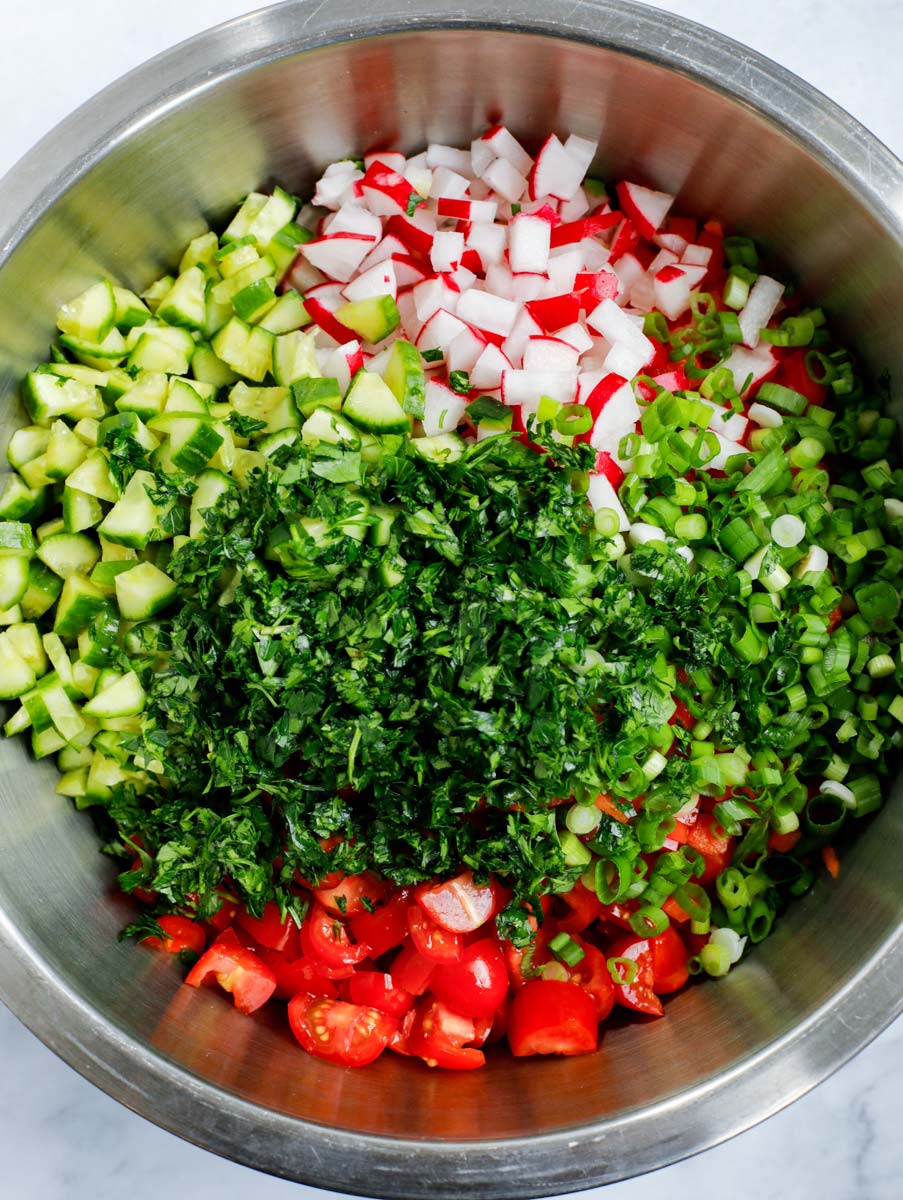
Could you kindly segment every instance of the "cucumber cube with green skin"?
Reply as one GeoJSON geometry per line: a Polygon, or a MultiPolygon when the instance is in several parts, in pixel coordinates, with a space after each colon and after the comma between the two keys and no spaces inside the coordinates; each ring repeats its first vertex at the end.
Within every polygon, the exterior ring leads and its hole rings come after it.
{"type": "Polygon", "coordinates": [[[85,458],[88,452],[88,447],[61,419],[52,424],[45,456],[45,471],[48,477],[53,480],[66,479],[85,458]]]}
{"type": "Polygon", "coordinates": [[[7,700],[21,696],[35,686],[36,679],[35,671],[18,652],[13,644],[4,633],[0,638],[0,699],[7,700]]]}
{"type": "Polygon", "coordinates": [[[57,768],[63,773],[88,767],[93,757],[93,750],[89,748],[80,750],[67,746],[59,752],[56,762],[57,768]]]}
{"type": "Polygon", "coordinates": [[[146,420],[162,411],[169,391],[169,383],[167,375],[160,371],[144,371],[133,384],[115,402],[115,408],[121,412],[135,412],[142,420],[146,420]]]}
{"type": "Polygon", "coordinates": [[[39,488],[48,486],[51,482],[50,477],[47,472],[47,457],[46,453],[23,464],[20,469],[20,473],[26,485],[31,488],[39,488]]]}
{"type": "Polygon", "coordinates": [[[99,421],[94,418],[81,418],[74,427],[73,431],[82,442],[91,449],[95,448],[98,444],[99,428],[99,421]]]}
{"type": "Polygon", "coordinates": [[[17,651],[35,672],[37,676],[43,675],[48,669],[48,660],[39,630],[34,623],[19,622],[15,624],[11,624],[6,631],[6,635],[17,651]]]}
{"type": "Polygon", "coordinates": [[[88,342],[67,334],[60,335],[60,344],[73,353],[80,362],[87,366],[102,370],[118,364],[125,357],[127,350],[125,339],[118,329],[113,328],[101,343],[88,342]]]}
{"type": "Polygon", "coordinates": [[[39,426],[26,426],[14,431],[7,446],[7,458],[11,466],[16,469],[45,453],[50,439],[50,430],[39,426]]]}
{"type": "Polygon", "coordinates": [[[63,583],[62,579],[42,563],[38,558],[30,560],[28,571],[27,586],[20,602],[23,614],[26,620],[36,620],[46,613],[55,603],[62,589],[63,583]]]}
{"type": "Polygon", "coordinates": [[[369,343],[378,343],[390,335],[400,324],[400,313],[391,294],[346,303],[336,311],[335,316],[338,321],[352,330],[369,343]]]}
{"type": "Polygon", "coordinates": [[[272,195],[266,198],[266,202],[251,220],[247,231],[249,235],[254,237],[259,245],[267,245],[288,224],[293,221],[297,208],[297,200],[276,185],[272,195]]]}
{"type": "MultiPolygon", "coordinates": [[[[169,393],[164,408],[164,412],[188,414],[207,417],[210,413],[208,398],[201,393],[207,389],[207,385],[202,385],[196,381],[190,381],[179,378],[174,378],[169,381],[169,393]]],[[[211,393],[215,394],[214,389],[210,388],[211,393]]]]}
{"type": "Polygon", "coordinates": [[[98,445],[103,447],[115,441],[120,434],[125,434],[132,438],[146,451],[151,452],[159,446],[159,439],[154,436],[136,413],[127,411],[114,414],[100,422],[98,432],[98,445]]]}
{"type": "Polygon", "coordinates": [[[176,598],[177,588],[173,579],[148,562],[144,562],[117,576],[115,583],[116,594],[121,616],[127,620],[144,620],[165,609],[176,598]]]}
{"type": "Polygon", "coordinates": [[[377,546],[387,546],[391,536],[392,527],[398,515],[398,509],[390,506],[378,505],[371,505],[370,514],[374,521],[370,529],[370,541],[377,546]]]}
{"type": "Polygon", "coordinates": [[[124,288],[114,287],[113,291],[116,309],[115,316],[115,325],[122,333],[143,324],[151,318],[150,310],[134,292],[124,288]]]}
{"type": "Polygon", "coordinates": [[[62,686],[56,686],[43,689],[42,698],[46,709],[57,732],[68,742],[78,737],[85,727],[85,722],[78,710],[68,696],[62,686]]]}
{"type": "Polygon", "coordinates": [[[273,259],[276,265],[276,278],[280,281],[288,271],[297,256],[299,246],[311,240],[313,236],[311,231],[293,222],[289,222],[273,237],[265,250],[273,259]]]}
{"type": "Polygon", "coordinates": [[[73,664],[73,684],[85,698],[89,698],[93,695],[97,679],[100,671],[95,667],[90,666],[80,659],[73,664]]]}
{"type": "Polygon", "coordinates": [[[84,705],[85,713],[100,719],[131,716],[141,713],[145,709],[146,695],[135,671],[130,671],[110,686],[98,691],[92,699],[84,705]]]}
{"type": "Polygon", "coordinates": [[[258,280],[237,292],[232,298],[232,307],[236,315],[249,324],[256,324],[276,305],[275,280],[270,277],[258,280]]]}
{"type": "Polygon", "coordinates": [[[76,419],[87,417],[99,418],[105,415],[104,405],[97,388],[82,383],[74,379],[65,379],[47,371],[37,371],[26,374],[22,394],[25,407],[33,423],[48,425],[57,418],[67,416],[76,419]]]}
{"type": "Polygon", "coordinates": [[[404,433],[410,430],[411,420],[391,390],[381,377],[361,369],[354,377],[342,407],[342,414],[359,428],[371,433],[404,433]]]}
{"type": "Polygon", "coordinates": [[[189,243],[183,255],[179,265],[179,271],[183,273],[192,267],[201,266],[209,266],[213,263],[219,244],[218,236],[213,232],[209,231],[192,239],[189,243]]]}
{"type": "Polygon", "coordinates": [[[343,416],[329,409],[317,408],[307,418],[301,428],[301,437],[303,444],[314,448],[321,443],[334,446],[342,446],[353,451],[360,448],[360,434],[343,416]]]}
{"type": "Polygon", "coordinates": [[[56,793],[77,800],[85,797],[87,790],[88,767],[79,767],[63,772],[55,787],[56,793]]]}
{"type": "Polygon", "coordinates": [[[295,429],[284,429],[274,433],[267,434],[259,439],[256,444],[257,449],[269,459],[284,447],[292,445],[297,442],[300,436],[299,431],[295,429]]]}
{"type": "Polygon", "coordinates": [[[169,510],[171,503],[163,507],[154,504],[148,490],[156,490],[156,482],[152,473],[144,470],[138,470],[133,475],[121,496],[99,526],[98,531],[107,541],[138,549],[144,548],[158,532],[161,520],[169,510]]]}
{"type": "Polygon", "coordinates": [[[208,527],[204,513],[214,508],[222,496],[234,490],[236,485],[228,475],[216,470],[209,469],[201,472],[197,480],[197,486],[191,500],[189,538],[203,537],[208,527]]]}
{"type": "Polygon", "coordinates": [[[385,382],[408,415],[417,418],[423,417],[425,402],[425,374],[420,353],[415,346],[403,339],[398,339],[394,342],[383,376],[385,382]]]}
{"type": "Polygon", "coordinates": [[[143,326],[137,331],[141,334],[128,359],[128,365],[130,369],[161,371],[168,374],[183,375],[188,372],[195,345],[190,333],[185,329],[163,326],[143,326]]]}
{"type": "Polygon", "coordinates": [[[466,444],[457,433],[452,432],[421,438],[412,438],[410,442],[411,451],[421,458],[440,465],[455,462],[463,456],[466,450],[466,444]]]}
{"type": "Polygon", "coordinates": [[[311,319],[306,310],[301,296],[297,291],[290,289],[282,294],[276,301],[274,306],[263,316],[259,323],[261,328],[265,329],[277,335],[295,331],[310,323],[311,319]]]}
{"type": "Polygon", "coordinates": [[[22,622],[23,616],[21,604],[17,604],[6,610],[0,610],[0,626],[11,626],[22,622]]]}
{"type": "Polygon", "coordinates": [[[251,191],[242,203],[221,237],[223,244],[251,237],[250,228],[253,221],[263,209],[269,197],[262,193],[251,191]]]}
{"type": "Polygon", "coordinates": [[[174,277],[168,275],[160,278],[150,285],[145,291],[141,293],[141,298],[146,304],[152,313],[155,313],[161,300],[164,298],[174,283],[174,277]]]}
{"type": "Polygon", "coordinates": [[[103,668],[108,664],[117,644],[120,627],[119,619],[110,606],[106,605],[87,629],[83,630],[78,637],[79,660],[90,667],[103,668]]]}
{"type": "Polygon", "coordinates": [[[20,603],[23,599],[28,588],[29,570],[29,558],[22,556],[13,556],[0,559],[0,610],[6,610],[20,603]]]}
{"type": "Polygon", "coordinates": [[[191,366],[192,374],[196,380],[209,383],[218,388],[229,386],[237,381],[239,377],[236,372],[219,359],[208,342],[200,342],[196,347],[191,366]]]}
{"type": "Polygon", "coordinates": [[[34,519],[40,516],[47,502],[47,491],[45,487],[30,488],[18,474],[11,474],[6,477],[0,497],[0,519],[34,519]]]}
{"type": "Polygon", "coordinates": [[[216,304],[232,303],[236,295],[261,280],[274,278],[275,264],[268,255],[256,258],[233,274],[226,275],[210,289],[209,299],[216,304]]]}
{"type": "Polygon", "coordinates": [[[337,378],[316,378],[306,377],[293,382],[292,388],[295,404],[302,416],[307,417],[317,408],[326,408],[339,412],[342,406],[342,394],[337,378]]]}
{"type": "Polygon", "coordinates": [[[97,587],[107,595],[111,597],[115,595],[115,578],[124,571],[132,569],[136,564],[134,560],[113,561],[99,562],[92,569],[89,578],[97,587]]]}
{"type": "Polygon", "coordinates": [[[100,549],[96,540],[82,533],[58,532],[43,540],[37,550],[37,556],[42,562],[64,580],[75,574],[89,572],[100,557],[100,549]]]}
{"type": "Polygon", "coordinates": [[[261,382],[271,370],[275,336],[257,327],[249,326],[234,316],[213,338],[212,347],[218,358],[240,374],[256,382],[261,382]]]}
{"type": "Polygon", "coordinates": [[[66,486],[93,496],[106,502],[115,503],[120,497],[120,489],[110,470],[108,458],[99,448],[89,451],[85,459],[71,474],[67,479],[66,486]]]}
{"type": "Polygon", "coordinates": [[[171,460],[179,470],[191,474],[197,473],[205,467],[223,444],[223,438],[212,422],[201,419],[178,417],[169,435],[172,453],[171,460]]]}
{"type": "Polygon", "coordinates": [[[74,379],[86,385],[102,389],[108,385],[111,372],[121,370],[115,367],[110,367],[99,369],[78,363],[67,362],[48,363],[49,372],[62,378],[74,379]]]}
{"type": "Polygon", "coordinates": [[[62,506],[65,529],[67,533],[76,533],[96,527],[103,518],[103,509],[99,501],[95,497],[68,486],[63,489],[62,506]]]}
{"type": "Polygon", "coordinates": [[[107,599],[102,591],[98,588],[83,574],[72,574],[65,581],[58,601],[53,630],[61,639],[74,641],[80,632],[88,627],[92,621],[107,605],[107,599]]]}
{"type": "Polygon", "coordinates": [[[35,532],[38,543],[41,544],[49,538],[65,532],[65,524],[62,517],[55,517],[36,527],[35,532]]]}
{"type": "Polygon", "coordinates": [[[64,334],[68,334],[86,341],[97,343],[102,342],[114,326],[116,315],[116,301],[113,287],[107,279],[93,285],[72,300],[62,305],[57,315],[57,328],[64,334]]]}
{"type": "Polygon", "coordinates": [[[252,388],[240,381],[230,392],[230,404],[240,415],[265,422],[265,428],[250,436],[254,438],[288,428],[298,428],[301,423],[299,414],[291,391],[286,387],[252,388]]]}
{"type": "Polygon", "coordinates": [[[11,718],[7,721],[3,727],[4,734],[8,737],[12,737],[30,728],[32,723],[30,715],[23,704],[16,710],[11,718]]]}
{"type": "Polygon", "coordinates": [[[235,458],[231,473],[239,487],[243,488],[247,487],[251,473],[256,470],[266,470],[267,461],[265,456],[257,451],[241,448],[235,448],[235,458]]]}
{"type": "Polygon", "coordinates": [[[276,336],[273,354],[273,373],[277,383],[287,387],[304,377],[320,378],[321,374],[315,351],[315,332],[305,333],[298,330],[276,336]]]}
{"type": "Polygon", "coordinates": [[[70,688],[74,687],[71,659],[60,637],[55,633],[43,634],[42,646],[62,686],[70,688]]]}
{"type": "Polygon", "coordinates": [[[31,741],[32,753],[37,760],[55,754],[66,745],[65,739],[51,726],[39,733],[33,730],[31,741]]]}
{"type": "Polygon", "coordinates": [[[10,521],[0,521],[0,558],[13,557],[23,557],[30,558],[35,553],[36,547],[35,539],[31,526],[24,522],[10,521]]]}
{"type": "Polygon", "coordinates": [[[223,245],[214,256],[214,260],[223,279],[228,278],[237,274],[246,267],[259,260],[261,256],[258,251],[255,239],[248,237],[235,240],[226,240],[223,245]]]}
{"type": "Polygon", "coordinates": [[[157,310],[157,317],[170,325],[199,330],[204,330],[206,318],[206,293],[207,281],[203,271],[197,266],[192,266],[179,275],[172,287],[161,300],[157,310]]]}

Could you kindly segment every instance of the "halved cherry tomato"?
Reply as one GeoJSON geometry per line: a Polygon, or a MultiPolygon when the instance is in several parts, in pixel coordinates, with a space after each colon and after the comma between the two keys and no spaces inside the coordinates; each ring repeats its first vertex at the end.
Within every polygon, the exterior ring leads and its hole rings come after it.
{"type": "Polygon", "coordinates": [[[410,1011],[414,1004],[414,996],[409,992],[394,985],[391,974],[358,969],[348,982],[350,999],[356,1004],[377,1009],[397,1019],[401,1019],[410,1011]]]}
{"type": "Polygon", "coordinates": [[[390,972],[394,986],[402,989],[416,996],[421,995],[427,990],[437,965],[434,961],[425,958],[411,945],[402,949],[393,961],[390,972]]]}
{"type": "Polygon", "coordinates": [[[568,981],[581,987],[591,995],[597,1007],[598,1020],[609,1016],[615,1001],[615,990],[605,957],[597,947],[575,935],[571,935],[573,941],[583,952],[583,958],[572,967],[559,961],[548,951],[548,943],[561,929],[560,924],[548,920],[539,931],[532,947],[528,950],[515,948],[506,942],[503,948],[513,990],[521,989],[529,979],[523,972],[524,955],[529,952],[529,967],[532,975],[538,975],[544,966],[552,962],[568,972],[568,981]]]}
{"type": "Polygon", "coordinates": [[[713,881],[718,874],[730,864],[734,847],[734,839],[726,835],[711,813],[701,813],[687,835],[687,844],[701,853],[705,859],[705,870],[697,882],[704,886],[713,881]]]}
{"type": "Polygon", "coordinates": [[[164,915],[155,919],[166,936],[162,938],[152,935],[142,939],[142,944],[152,949],[165,951],[171,954],[179,954],[186,951],[197,956],[203,954],[206,944],[206,937],[202,928],[194,921],[178,915],[164,915]]]}
{"type": "Polygon", "coordinates": [[[451,932],[437,924],[417,905],[410,905],[407,914],[407,921],[413,944],[419,954],[435,963],[453,963],[461,959],[464,948],[464,940],[461,934],[451,932]]]}
{"type": "Polygon", "coordinates": [[[320,969],[331,978],[341,978],[343,974],[331,974],[331,969],[350,975],[350,970],[368,955],[367,945],[352,942],[342,922],[328,913],[318,905],[314,905],[304,919],[301,929],[301,947],[304,954],[314,960],[320,969]]]}
{"type": "Polygon", "coordinates": [[[570,892],[563,894],[556,898],[570,910],[567,916],[556,918],[557,930],[573,934],[581,933],[602,914],[602,906],[595,892],[589,890],[579,879],[570,892]]]}
{"type": "MultiPolygon", "coordinates": [[[[620,1005],[648,1015],[663,1016],[664,1012],[662,1005],[654,990],[655,979],[653,953],[649,939],[632,937],[618,940],[608,948],[608,958],[623,958],[636,964],[636,973],[632,981],[615,984],[615,999],[620,1005]]],[[[617,969],[621,978],[627,980],[629,968],[619,963],[617,969]]]]}
{"type": "Polygon", "coordinates": [[[270,949],[278,951],[290,950],[294,941],[294,951],[297,951],[298,928],[290,918],[282,919],[278,904],[268,901],[260,918],[254,917],[243,907],[238,909],[235,919],[237,924],[251,935],[257,943],[270,949]]]}
{"type": "Polygon", "coordinates": [[[430,989],[439,999],[456,1012],[472,1018],[490,1018],[506,996],[509,981],[504,959],[495,939],[487,937],[474,942],[466,947],[459,962],[438,966],[431,980],[430,989]]]}
{"type": "Polygon", "coordinates": [[[206,924],[216,931],[221,932],[232,924],[236,914],[238,906],[231,902],[225,901],[217,911],[210,917],[206,919],[206,924]]]}
{"type": "Polygon", "coordinates": [[[415,891],[415,898],[426,913],[441,927],[452,932],[464,933],[477,929],[485,923],[493,913],[495,902],[493,890],[490,884],[479,885],[474,883],[471,871],[466,871],[451,879],[435,885],[422,884],[415,891]]]}
{"type": "Polygon", "coordinates": [[[468,1044],[473,1042],[478,1034],[473,1020],[454,1012],[438,1000],[421,1008],[413,1025],[408,1044],[410,1052],[420,1057],[430,1066],[461,1070],[478,1068],[484,1064],[485,1056],[481,1051],[468,1044]]]}
{"type": "Polygon", "coordinates": [[[311,959],[303,957],[289,958],[286,954],[262,947],[258,954],[272,970],[276,978],[275,998],[289,1000],[300,992],[333,997],[337,996],[336,986],[311,959]]]}
{"type": "Polygon", "coordinates": [[[690,956],[686,946],[677,930],[669,926],[663,933],[649,939],[653,955],[654,989],[657,995],[668,994],[678,990],[686,983],[689,976],[687,966],[690,956]]]}
{"type": "Polygon", "coordinates": [[[519,1057],[537,1054],[575,1055],[591,1052],[596,1049],[598,1038],[598,1021],[595,1003],[588,993],[575,984],[550,980],[531,980],[513,998],[508,1019],[508,1040],[512,1053],[519,1057]]]}
{"type": "Polygon", "coordinates": [[[276,978],[270,967],[256,955],[242,946],[218,942],[204,953],[189,973],[185,981],[189,986],[198,987],[203,984],[216,982],[233,996],[235,1007],[243,1013],[252,1013],[268,1001],[276,989],[276,978]]]}
{"type": "Polygon", "coordinates": [[[385,898],[389,887],[371,872],[364,872],[356,875],[347,875],[332,886],[326,886],[312,889],[314,897],[321,906],[331,913],[349,917],[368,910],[364,902],[368,899],[373,907],[385,898]]]}
{"type": "Polygon", "coordinates": [[[376,1009],[329,998],[301,993],[288,1002],[288,1017],[293,1034],[307,1052],[317,1057],[345,1066],[361,1067],[371,1063],[382,1053],[397,1029],[397,1022],[385,1013],[376,1009]]]}
{"type": "Polygon", "coordinates": [[[402,889],[372,913],[362,910],[352,917],[349,924],[356,941],[367,946],[371,957],[377,958],[389,950],[401,945],[408,936],[407,911],[409,904],[409,891],[402,889]]]}
{"type": "Polygon", "coordinates": [[[601,919],[608,924],[632,932],[632,926],[630,922],[631,917],[638,907],[638,902],[634,900],[624,900],[602,905],[601,919]]]}

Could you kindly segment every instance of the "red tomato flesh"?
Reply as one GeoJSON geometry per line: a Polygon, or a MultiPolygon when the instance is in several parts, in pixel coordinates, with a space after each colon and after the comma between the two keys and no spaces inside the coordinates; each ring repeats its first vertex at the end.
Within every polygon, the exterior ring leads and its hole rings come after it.
{"type": "Polygon", "coordinates": [[[495,938],[482,938],[466,947],[458,963],[438,966],[431,979],[430,990],[450,1008],[456,1012],[472,1018],[490,1018],[502,1003],[508,991],[509,981],[504,959],[495,938]]]}
{"type": "Polygon", "coordinates": [[[494,909],[494,895],[491,885],[478,885],[474,883],[471,871],[466,871],[440,884],[419,886],[415,892],[415,898],[426,914],[441,927],[451,932],[464,933],[476,930],[488,920],[494,909]]]}
{"type": "Polygon", "coordinates": [[[587,992],[575,984],[550,980],[531,980],[514,996],[508,1018],[508,1040],[512,1053],[518,1057],[540,1054],[577,1055],[595,1051],[598,1039],[598,1022],[595,1002],[587,992]]]}
{"type": "Polygon", "coordinates": [[[289,1021],[293,1034],[305,1050],[316,1057],[345,1066],[361,1067],[371,1063],[382,1053],[397,1029],[397,1022],[385,1013],[373,1008],[324,997],[300,993],[289,1002],[288,1011],[289,1021]]]}
{"type": "Polygon", "coordinates": [[[188,974],[185,981],[189,986],[198,987],[203,984],[215,982],[232,994],[235,1007],[240,1011],[247,1014],[254,1012],[269,1000],[276,988],[276,978],[270,967],[256,955],[242,946],[219,942],[206,951],[188,974]]]}
{"type": "Polygon", "coordinates": [[[179,954],[186,951],[197,956],[202,954],[206,946],[206,937],[200,925],[190,919],[176,915],[163,915],[157,918],[157,923],[164,932],[165,939],[153,935],[142,939],[142,944],[152,949],[165,951],[171,954],[179,954]]]}

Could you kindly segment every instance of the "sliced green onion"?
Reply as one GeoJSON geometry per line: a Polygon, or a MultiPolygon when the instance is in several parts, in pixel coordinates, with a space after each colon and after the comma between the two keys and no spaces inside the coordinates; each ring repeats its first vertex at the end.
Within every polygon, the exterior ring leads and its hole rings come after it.
{"type": "Polygon", "coordinates": [[[771,527],[771,536],[777,545],[787,548],[796,546],[803,540],[806,534],[806,525],[799,517],[789,513],[785,513],[774,520],[771,527]]]}
{"type": "Polygon", "coordinates": [[[585,951],[565,932],[561,932],[551,939],[549,943],[549,949],[556,958],[570,966],[575,966],[586,957],[585,951]]]}
{"type": "Polygon", "coordinates": [[[649,904],[640,908],[629,917],[630,926],[638,936],[649,937],[657,936],[662,933],[668,928],[670,923],[668,917],[661,908],[649,904]]]}
{"type": "Polygon", "coordinates": [[[578,436],[590,430],[593,424],[593,418],[591,412],[585,405],[571,404],[563,407],[559,410],[554,419],[555,428],[560,434],[568,436],[578,436]]]}
{"type": "Polygon", "coordinates": [[[601,822],[602,812],[594,805],[574,804],[569,808],[566,818],[566,825],[569,831],[578,836],[584,836],[595,831],[601,822]]]}
{"type": "Polygon", "coordinates": [[[708,975],[716,978],[725,976],[729,973],[731,965],[731,952],[726,946],[710,941],[703,946],[699,953],[699,959],[703,968],[708,975]]]}
{"type": "Polygon", "coordinates": [[[639,971],[639,965],[635,960],[621,956],[613,956],[606,959],[607,968],[615,986],[631,986],[635,981],[639,971]]]}

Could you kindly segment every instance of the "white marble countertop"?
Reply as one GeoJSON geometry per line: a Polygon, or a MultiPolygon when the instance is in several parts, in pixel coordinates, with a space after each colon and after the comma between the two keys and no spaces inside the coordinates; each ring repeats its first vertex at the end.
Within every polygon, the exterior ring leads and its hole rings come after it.
{"type": "MultiPolygon", "coordinates": [[[[54,1057],[4,1009],[0,1008],[0,1126],[1,1196],[21,1200],[158,1200],[161,1195],[207,1200],[240,1195],[260,1200],[323,1200],[332,1194],[258,1175],[178,1140],[116,1104],[54,1057]]],[[[903,1195],[903,1142],[898,1125],[903,1103],[903,1018],[835,1076],[785,1112],[728,1143],[663,1171],[604,1189],[605,1200],[679,1200],[727,1196],[732,1200],[763,1197],[829,1200],[899,1200],[903,1195]]],[[[16,5],[0,0],[7,18],[0,55],[0,175],[48,129],[105,84],[162,49],[213,24],[259,7],[253,0],[155,0],[147,5],[130,0],[85,0],[71,5],[45,0],[16,5]]],[[[903,107],[900,102],[898,65],[903,61],[903,27],[898,0],[799,0],[671,0],[658,5],[713,27],[769,55],[830,95],[898,153],[903,153],[903,107]]],[[[601,1198],[602,1188],[581,1196],[601,1198]]]]}

